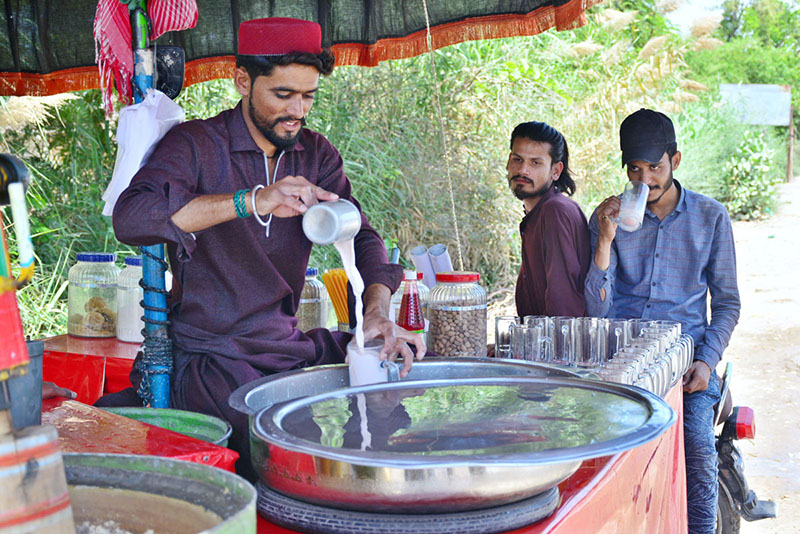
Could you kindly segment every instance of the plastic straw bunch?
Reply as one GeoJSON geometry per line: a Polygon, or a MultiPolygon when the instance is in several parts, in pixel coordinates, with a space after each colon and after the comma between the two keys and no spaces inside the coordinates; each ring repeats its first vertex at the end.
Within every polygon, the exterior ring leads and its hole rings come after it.
{"type": "Polygon", "coordinates": [[[343,268],[329,270],[320,276],[326,288],[331,299],[338,322],[346,324],[349,323],[349,315],[347,301],[347,287],[348,279],[343,268]]]}

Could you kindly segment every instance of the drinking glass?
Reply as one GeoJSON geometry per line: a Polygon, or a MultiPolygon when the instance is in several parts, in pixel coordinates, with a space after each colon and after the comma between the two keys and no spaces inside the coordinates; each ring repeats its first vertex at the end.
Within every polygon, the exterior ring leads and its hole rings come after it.
{"type": "Polygon", "coordinates": [[[537,320],[547,316],[527,315],[522,318],[522,324],[526,325],[527,326],[531,326],[535,325],[537,320]]]}
{"type": "Polygon", "coordinates": [[[631,334],[632,338],[639,337],[643,329],[648,327],[654,324],[654,320],[644,319],[629,319],[629,322],[631,330],[631,334]]]}
{"type": "Polygon", "coordinates": [[[575,359],[576,363],[579,367],[590,368],[600,367],[607,359],[606,349],[608,320],[602,318],[588,317],[575,318],[575,359]]]}
{"type": "Polygon", "coordinates": [[[671,364],[667,353],[663,353],[658,355],[654,363],[651,367],[658,375],[660,384],[659,395],[663,397],[666,395],[672,385],[672,377],[671,364]]]}
{"type": "Polygon", "coordinates": [[[630,322],[626,319],[621,319],[613,318],[608,320],[607,334],[607,353],[609,357],[613,357],[613,355],[626,346],[632,338],[630,322]]]}
{"type": "Polygon", "coordinates": [[[512,325],[519,324],[519,318],[515,316],[499,316],[495,318],[495,357],[500,358],[509,358],[511,355],[511,329],[512,325]]]}
{"type": "Polygon", "coordinates": [[[511,354],[514,359],[533,361],[542,361],[543,347],[543,341],[542,330],[540,326],[530,326],[511,324],[511,354]]]}
{"type": "Polygon", "coordinates": [[[638,339],[641,340],[648,340],[654,342],[657,346],[657,353],[665,352],[668,347],[673,343],[669,338],[669,331],[663,331],[653,328],[645,328],[638,339]]]}
{"type": "Polygon", "coordinates": [[[683,357],[682,364],[680,368],[680,373],[681,377],[687,372],[693,360],[694,354],[694,340],[689,334],[682,334],[679,341],[679,344],[681,348],[683,357]]]}
{"type": "Polygon", "coordinates": [[[633,340],[623,351],[624,352],[629,349],[633,349],[639,351],[642,355],[645,365],[650,365],[654,359],[656,354],[658,351],[658,341],[654,339],[650,339],[639,337],[633,340]]]}
{"type": "Polygon", "coordinates": [[[676,331],[674,335],[675,339],[679,338],[682,333],[682,327],[681,323],[677,321],[665,320],[656,320],[654,322],[656,326],[666,328],[670,328],[676,331]]]}
{"type": "Polygon", "coordinates": [[[636,377],[646,366],[644,359],[640,354],[621,352],[608,362],[606,365],[619,364],[629,365],[635,368],[632,376],[636,377]]]}
{"type": "Polygon", "coordinates": [[[682,376],[683,356],[682,349],[679,343],[675,343],[669,348],[667,350],[665,354],[668,359],[670,367],[670,388],[675,386],[682,376]]]}
{"type": "Polygon", "coordinates": [[[657,365],[653,364],[645,369],[641,374],[640,377],[644,375],[649,376],[651,380],[652,385],[649,390],[657,395],[661,396],[663,387],[662,380],[663,382],[662,376],[659,370],[657,365]]]}
{"type": "Polygon", "coordinates": [[[549,363],[554,362],[554,341],[555,323],[553,317],[545,316],[534,316],[525,316],[523,320],[525,325],[532,326],[540,326],[542,329],[542,334],[544,347],[541,361],[549,363]]]}
{"type": "Polygon", "coordinates": [[[665,324],[661,324],[658,322],[654,322],[653,324],[643,329],[643,333],[656,333],[665,336],[668,340],[670,344],[676,341],[680,336],[680,326],[674,323],[669,325],[665,324]]]}
{"type": "Polygon", "coordinates": [[[554,355],[553,362],[561,365],[570,366],[575,365],[576,361],[575,356],[575,318],[564,316],[553,317],[554,325],[554,333],[553,337],[554,347],[554,355]]]}
{"type": "Polygon", "coordinates": [[[598,371],[599,376],[606,381],[624,384],[633,384],[633,376],[639,376],[634,366],[629,364],[608,362],[605,366],[598,371]]]}
{"type": "Polygon", "coordinates": [[[646,370],[645,370],[639,374],[637,378],[634,379],[633,385],[637,386],[652,392],[655,392],[655,384],[653,375],[646,370]]]}
{"type": "Polygon", "coordinates": [[[621,199],[619,212],[616,221],[620,228],[631,233],[641,228],[649,194],[649,187],[641,181],[629,181],[625,186],[621,199]]]}

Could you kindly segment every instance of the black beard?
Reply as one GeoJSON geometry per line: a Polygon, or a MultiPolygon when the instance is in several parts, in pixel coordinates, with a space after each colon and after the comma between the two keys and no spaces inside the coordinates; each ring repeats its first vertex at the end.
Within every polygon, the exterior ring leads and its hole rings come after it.
{"type": "MultiPolygon", "coordinates": [[[[259,114],[250,100],[249,105],[249,111],[251,119],[258,130],[268,141],[280,151],[291,148],[297,141],[301,132],[300,129],[296,134],[285,137],[279,136],[275,131],[275,126],[282,121],[289,121],[298,120],[288,116],[279,117],[269,124],[266,119],[259,114]]],[[[301,126],[305,126],[306,122],[305,117],[299,119],[301,126]]]]}
{"type": "MultiPolygon", "coordinates": [[[[671,162],[670,164],[671,168],[668,182],[665,185],[661,194],[655,200],[649,201],[648,199],[647,205],[649,206],[654,205],[660,201],[664,194],[673,186],[674,178],[671,162]]],[[[651,187],[650,190],[656,189],[660,189],[660,186],[655,188],[651,187]]]]}
{"type": "MultiPolygon", "coordinates": [[[[523,191],[521,188],[515,189],[511,183],[514,179],[523,178],[519,175],[516,175],[509,178],[509,182],[512,188],[512,191],[517,199],[522,200],[530,198],[534,198],[543,196],[550,188],[552,185],[552,180],[544,184],[539,188],[531,192],[523,191]]],[[[529,182],[532,184],[534,182],[529,182]]]]}

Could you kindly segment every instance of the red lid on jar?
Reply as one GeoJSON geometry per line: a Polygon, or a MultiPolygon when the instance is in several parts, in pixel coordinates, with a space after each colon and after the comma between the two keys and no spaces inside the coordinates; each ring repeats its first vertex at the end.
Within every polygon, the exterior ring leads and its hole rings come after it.
{"type": "Polygon", "coordinates": [[[463,271],[449,271],[436,274],[436,281],[441,282],[452,283],[475,282],[479,282],[479,275],[477,272],[463,271]]]}

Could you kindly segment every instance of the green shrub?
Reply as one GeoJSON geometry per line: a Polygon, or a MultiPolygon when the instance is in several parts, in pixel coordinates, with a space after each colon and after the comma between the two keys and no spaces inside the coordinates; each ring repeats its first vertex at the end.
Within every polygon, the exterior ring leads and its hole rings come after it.
{"type": "Polygon", "coordinates": [[[712,96],[702,102],[688,108],[681,114],[675,117],[676,132],[679,149],[682,153],[681,166],[675,173],[679,181],[688,188],[716,199],[722,202],[727,194],[727,176],[726,165],[732,154],[740,144],[748,127],[735,121],[733,111],[726,106],[714,105],[712,96]]]}
{"type": "Polygon", "coordinates": [[[731,217],[738,219],[750,219],[759,218],[773,213],[775,201],[775,186],[778,181],[773,170],[774,151],[768,147],[763,132],[755,133],[748,130],[736,151],[727,161],[725,167],[727,179],[725,183],[727,194],[723,197],[723,201],[731,217]]]}

